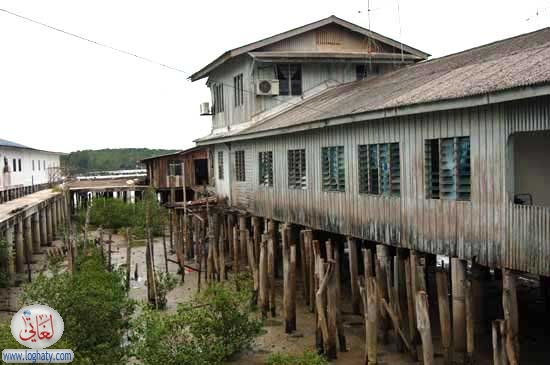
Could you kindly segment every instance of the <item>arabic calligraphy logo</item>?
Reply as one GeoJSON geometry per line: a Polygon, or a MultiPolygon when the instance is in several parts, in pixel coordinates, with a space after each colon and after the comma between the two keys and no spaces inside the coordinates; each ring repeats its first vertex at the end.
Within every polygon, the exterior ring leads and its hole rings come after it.
{"type": "Polygon", "coordinates": [[[11,331],[14,338],[21,344],[27,347],[35,349],[43,349],[53,345],[61,338],[64,330],[64,324],[63,320],[57,311],[50,307],[43,305],[32,305],[20,309],[13,317],[11,323],[11,331]]]}

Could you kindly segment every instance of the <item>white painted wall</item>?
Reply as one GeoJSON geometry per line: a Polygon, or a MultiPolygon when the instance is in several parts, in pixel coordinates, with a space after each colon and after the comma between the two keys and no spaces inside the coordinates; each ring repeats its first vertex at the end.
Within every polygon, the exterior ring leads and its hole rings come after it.
{"type": "Polygon", "coordinates": [[[28,186],[47,183],[49,180],[49,170],[59,168],[60,164],[60,155],[56,153],[29,149],[0,146],[0,188],[7,188],[11,186],[21,185],[28,186]],[[21,171],[19,171],[19,160],[21,160],[21,171]],[[16,164],[15,172],[13,162],[15,158],[16,164]],[[7,159],[7,167],[4,160],[7,159]]]}

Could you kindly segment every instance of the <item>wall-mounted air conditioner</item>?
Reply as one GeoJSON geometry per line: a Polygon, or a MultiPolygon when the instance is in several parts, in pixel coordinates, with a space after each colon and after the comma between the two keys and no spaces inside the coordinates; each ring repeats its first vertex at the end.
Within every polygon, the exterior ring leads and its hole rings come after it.
{"type": "Polygon", "coordinates": [[[259,95],[279,95],[279,80],[258,80],[256,86],[256,94],[259,95]]]}
{"type": "Polygon", "coordinates": [[[200,104],[200,114],[201,116],[212,115],[212,114],[209,103],[208,102],[204,102],[200,104]]]}

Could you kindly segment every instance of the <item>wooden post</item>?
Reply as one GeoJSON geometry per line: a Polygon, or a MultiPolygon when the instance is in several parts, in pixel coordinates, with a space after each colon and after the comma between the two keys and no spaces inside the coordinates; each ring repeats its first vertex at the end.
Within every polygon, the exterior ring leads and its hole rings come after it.
{"type": "MultiPolygon", "coordinates": [[[[292,293],[292,259],[291,246],[289,241],[290,229],[286,224],[282,230],[283,261],[283,308],[285,324],[285,333],[290,333],[296,329],[295,301],[293,304],[293,299],[296,295],[292,293]]],[[[294,261],[295,259],[295,245],[291,245],[294,247],[294,261]]]]}
{"type": "Polygon", "coordinates": [[[380,304],[380,299],[389,300],[389,289],[387,284],[388,280],[389,266],[389,250],[388,246],[379,243],[376,247],[377,258],[375,264],[377,285],[380,290],[381,296],[380,294],[379,305],[380,317],[378,322],[381,336],[381,340],[384,344],[388,343],[389,333],[389,319],[386,313],[380,304]]]}
{"type": "Polygon", "coordinates": [[[260,245],[259,268],[259,297],[260,307],[263,319],[267,319],[267,314],[269,310],[269,302],[268,279],[268,269],[267,271],[268,261],[267,245],[269,238],[269,234],[263,234],[262,239],[260,245]]]}
{"type": "Polygon", "coordinates": [[[360,314],[361,312],[358,276],[358,272],[357,241],[349,236],[346,242],[348,242],[349,256],[350,281],[351,283],[352,309],[354,314],[360,314]]]}
{"type": "Polygon", "coordinates": [[[505,343],[506,341],[506,324],[504,320],[499,319],[492,322],[492,333],[493,355],[493,361],[494,365],[508,365],[508,361],[507,356],[505,343]]]}
{"type": "Polygon", "coordinates": [[[254,284],[252,301],[255,305],[257,303],[259,287],[259,278],[258,267],[256,264],[254,249],[254,242],[248,231],[244,231],[247,233],[246,239],[246,243],[248,258],[249,266],[252,272],[253,278],[253,286],[254,284]]]}
{"type": "Polygon", "coordinates": [[[296,267],[297,253],[296,246],[297,248],[296,242],[291,241],[289,242],[290,256],[290,273],[289,271],[290,276],[289,281],[290,279],[290,317],[291,331],[296,331],[297,328],[296,323],[296,267]]]}
{"type": "Polygon", "coordinates": [[[254,261],[257,267],[259,264],[259,256],[260,252],[261,236],[262,235],[260,219],[259,217],[253,216],[251,219],[252,231],[253,245],[254,257],[254,261]]]}
{"type": "Polygon", "coordinates": [[[431,327],[429,314],[428,299],[426,291],[420,291],[416,293],[416,305],[417,327],[419,331],[422,342],[423,358],[423,363],[426,365],[434,365],[434,354],[431,331],[431,327]]]}
{"type": "Polygon", "coordinates": [[[301,275],[302,280],[302,284],[303,296],[308,307],[309,303],[308,277],[307,261],[306,254],[306,245],[305,241],[304,230],[299,231],[299,238],[300,262],[302,277],[301,275]]]}
{"type": "Polygon", "coordinates": [[[367,361],[368,364],[377,364],[377,348],[378,336],[377,332],[379,327],[378,323],[379,311],[379,299],[376,278],[372,277],[366,277],[366,298],[367,304],[366,306],[367,310],[366,316],[367,318],[366,322],[367,361]]]}
{"type": "Polygon", "coordinates": [[[474,340],[475,340],[474,333],[475,329],[474,324],[474,316],[473,299],[472,286],[471,282],[467,280],[465,283],[465,301],[466,323],[466,344],[467,352],[468,364],[474,364],[474,354],[475,344],[474,340]]]}
{"type": "Polygon", "coordinates": [[[226,235],[226,228],[225,224],[221,224],[220,228],[220,232],[219,236],[218,243],[219,271],[219,280],[223,280],[223,281],[227,280],[226,265],[226,253],[225,249],[226,235]]]}
{"type": "Polygon", "coordinates": [[[417,331],[416,328],[416,315],[415,302],[413,298],[416,294],[415,290],[413,286],[411,268],[411,262],[410,257],[405,259],[405,270],[407,297],[407,303],[409,323],[409,339],[413,345],[417,343],[416,336],[417,331]]]}
{"type": "Polygon", "coordinates": [[[396,252],[396,256],[394,258],[394,295],[396,302],[395,307],[399,318],[401,323],[405,331],[408,335],[408,323],[410,320],[408,316],[407,288],[406,285],[405,262],[403,254],[403,249],[398,248],[396,252]]]}
{"type": "Polygon", "coordinates": [[[369,249],[362,249],[364,265],[365,274],[365,278],[372,277],[374,277],[374,266],[372,260],[372,251],[369,249]]]}
{"type": "MultiPolygon", "coordinates": [[[[319,281],[319,288],[316,292],[316,307],[318,319],[318,324],[322,337],[323,348],[326,354],[329,347],[329,342],[330,336],[328,326],[328,322],[326,313],[325,308],[325,299],[329,281],[330,281],[333,275],[334,267],[334,262],[330,262],[327,264],[323,264],[323,266],[318,268],[321,275],[319,281]]],[[[320,264],[321,260],[316,263],[320,264]]],[[[336,350],[334,347],[334,353],[336,350]]]]}
{"type": "Polygon", "coordinates": [[[304,231],[304,237],[306,257],[306,263],[308,274],[308,281],[309,309],[312,314],[315,310],[315,294],[316,290],[315,281],[315,259],[313,253],[313,231],[308,229],[304,231]]]}
{"type": "Polygon", "coordinates": [[[128,292],[130,289],[130,284],[131,264],[131,238],[129,230],[129,228],[126,228],[126,239],[127,243],[126,256],[126,285],[128,292]]]}
{"type": "Polygon", "coordinates": [[[165,265],[165,272],[167,273],[169,272],[168,263],[167,249],[166,238],[166,228],[163,224],[162,230],[163,246],[165,265]]]}
{"type": "Polygon", "coordinates": [[[341,303],[341,259],[340,250],[341,246],[335,244],[333,253],[335,262],[335,266],[336,306],[336,311],[338,338],[339,352],[347,352],[345,333],[341,311],[342,306],[341,303]]]}
{"type": "Polygon", "coordinates": [[[233,226],[232,236],[233,238],[233,249],[232,268],[234,273],[238,273],[240,270],[239,265],[240,261],[239,252],[239,241],[238,228],[237,226],[233,226]]]}
{"type": "Polygon", "coordinates": [[[452,359],[451,342],[452,338],[451,329],[451,318],[449,304],[449,297],[447,272],[443,271],[436,271],[436,279],[439,314],[439,318],[441,330],[441,340],[444,353],[445,363],[451,363],[452,359]]]}
{"type": "Polygon", "coordinates": [[[108,271],[111,272],[112,270],[112,234],[109,234],[108,245],[108,271]]]}
{"type": "Polygon", "coordinates": [[[170,237],[169,239],[171,252],[174,252],[174,232],[173,228],[174,210],[172,209],[168,209],[169,217],[169,225],[170,237]]]}
{"type": "Polygon", "coordinates": [[[503,303],[504,315],[506,326],[506,352],[510,365],[515,365],[519,364],[520,353],[519,348],[519,319],[517,302],[516,281],[514,274],[513,275],[509,269],[503,269],[503,278],[502,282],[503,286],[503,297],[502,299],[503,303]]]}
{"type": "Polygon", "coordinates": [[[276,236],[277,238],[276,231],[275,222],[271,219],[268,224],[268,240],[267,253],[268,257],[267,266],[269,286],[269,301],[270,309],[272,317],[276,316],[275,289],[275,258],[276,236]]]}
{"type": "Polygon", "coordinates": [[[453,346],[455,352],[464,353],[466,352],[466,321],[465,302],[464,287],[466,272],[466,266],[465,262],[455,257],[451,259],[451,278],[452,294],[453,328],[453,346]]]}
{"type": "Polygon", "coordinates": [[[334,249],[332,241],[329,239],[326,243],[326,249],[327,261],[331,262],[334,261],[334,273],[328,283],[327,296],[327,306],[328,336],[328,345],[325,349],[328,359],[336,359],[336,354],[337,350],[336,343],[338,332],[337,299],[338,295],[337,290],[337,275],[338,265],[334,258],[334,249]]]}
{"type": "Polygon", "coordinates": [[[241,257],[241,262],[245,267],[248,260],[247,257],[247,240],[248,230],[246,224],[246,217],[245,215],[241,215],[240,217],[239,215],[239,221],[240,245],[239,250],[241,254],[240,259],[241,257]]]}

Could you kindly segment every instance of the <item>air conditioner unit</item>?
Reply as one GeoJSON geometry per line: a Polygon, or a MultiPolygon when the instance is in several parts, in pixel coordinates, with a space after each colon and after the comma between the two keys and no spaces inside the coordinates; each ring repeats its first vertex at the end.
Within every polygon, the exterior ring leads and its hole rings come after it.
{"type": "Polygon", "coordinates": [[[200,114],[201,116],[212,115],[209,104],[208,102],[204,102],[200,104],[200,114]]]}
{"type": "Polygon", "coordinates": [[[256,86],[256,94],[259,95],[279,95],[279,80],[258,80],[256,86]]]}

